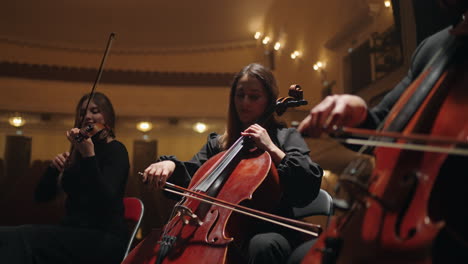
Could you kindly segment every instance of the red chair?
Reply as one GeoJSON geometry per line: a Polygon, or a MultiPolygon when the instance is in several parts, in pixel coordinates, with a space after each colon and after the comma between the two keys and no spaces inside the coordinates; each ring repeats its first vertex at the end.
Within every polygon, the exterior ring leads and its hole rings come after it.
{"type": "Polygon", "coordinates": [[[138,198],[134,197],[124,197],[123,201],[124,203],[124,217],[126,221],[129,226],[130,235],[130,239],[125,253],[124,258],[127,256],[131,249],[133,241],[136,235],[143,217],[144,211],[144,205],[142,201],[138,198]]]}

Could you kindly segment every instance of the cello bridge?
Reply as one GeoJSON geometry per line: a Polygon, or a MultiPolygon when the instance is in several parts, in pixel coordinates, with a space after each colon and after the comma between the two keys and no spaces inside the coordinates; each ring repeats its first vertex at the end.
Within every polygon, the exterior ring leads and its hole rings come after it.
{"type": "Polygon", "coordinates": [[[189,224],[191,221],[191,223],[195,223],[196,225],[201,226],[203,223],[198,217],[195,213],[193,213],[191,209],[183,205],[177,205],[175,209],[177,212],[177,216],[179,216],[185,225],[189,224]]]}

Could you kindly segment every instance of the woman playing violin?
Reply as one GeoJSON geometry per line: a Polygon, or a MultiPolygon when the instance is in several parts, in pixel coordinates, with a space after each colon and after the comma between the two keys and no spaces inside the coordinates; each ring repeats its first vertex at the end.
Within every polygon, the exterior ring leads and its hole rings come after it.
{"type": "MultiPolygon", "coordinates": [[[[322,169],[309,158],[309,149],[299,133],[294,129],[286,128],[279,123],[273,116],[269,117],[267,122],[262,126],[256,123],[266,112],[268,108],[277,101],[278,91],[273,74],[263,66],[258,64],[250,64],[243,68],[235,77],[231,88],[229,102],[227,128],[223,136],[213,133],[209,135],[208,141],[202,148],[190,161],[184,162],[179,161],[173,156],[161,156],[159,162],[151,164],[144,172],[143,180],[148,183],[158,188],[162,188],[167,180],[173,183],[184,187],[189,185],[191,177],[203,163],[220,152],[227,149],[241,136],[249,137],[257,148],[268,152],[276,166],[284,192],[279,206],[274,213],[288,217],[292,216],[291,206],[307,204],[315,198],[319,191],[322,174],[322,169]]],[[[284,263],[297,241],[294,233],[264,224],[258,231],[242,248],[243,252],[247,252],[248,263],[284,263]]]]}
{"type": "MultiPolygon", "coordinates": [[[[466,75],[468,59],[466,36],[468,32],[468,25],[465,20],[468,11],[468,0],[439,0],[440,4],[457,14],[460,18],[457,24],[452,27],[447,28],[429,37],[420,44],[413,55],[411,67],[407,76],[391,91],[385,97],[376,107],[369,109],[363,99],[357,96],[347,94],[330,96],[326,98],[311,110],[309,115],[303,120],[299,127],[300,132],[317,137],[323,132],[332,132],[334,126],[343,126],[376,129],[385,119],[391,109],[407,88],[420,74],[433,56],[443,43],[447,42],[451,35],[455,33],[461,42],[461,47],[456,60],[455,65],[465,71],[462,75],[466,75]]],[[[447,158],[441,168],[430,197],[428,208],[430,217],[434,221],[445,221],[445,227],[441,230],[433,243],[432,254],[432,263],[468,263],[468,232],[466,215],[463,211],[467,202],[466,189],[468,182],[466,175],[466,157],[453,155],[447,158]]]]}
{"type": "Polygon", "coordinates": [[[65,210],[65,216],[59,225],[27,225],[16,227],[6,227],[0,228],[0,263],[121,263],[128,240],[128,232],[123,216],[123,198],[129,170],[129,162],[127,150],[124,145],[115,139],[114,128],[115,116],[112,104],[108,98],[102,93],[95,93],[87,109],[86,107],[90,94],[83,96],[76,107],[75,127],[65,133],[72,146],[71,153],[65,152],[56,156],[38,184],[35,195],[37,201],[44,202],[55,199],[61,189],[66,193],[65,210]],[[102,126],[106,127],[93,135],[102,126]],[[83,131],[86,126],[89,131],[83,131]]]}

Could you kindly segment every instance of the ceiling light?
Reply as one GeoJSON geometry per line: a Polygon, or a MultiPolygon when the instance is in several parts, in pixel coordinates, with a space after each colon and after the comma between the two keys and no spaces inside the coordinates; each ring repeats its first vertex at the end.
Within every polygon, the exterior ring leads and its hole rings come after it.
{"type": "Polygon", "coordinates": [[[137,126],[136,126],[138,130],[145,133],[151,130],[153,126],[151,122],[144,121],[142,122],[137,123],[137,126]]]}
{"type": "Polygon", "coordinates": [[[270,37],[266,36],[262,41],[263,44],[265,45],[269,43],[270,39],[270,37]]]}
{"type": "Polygon", "coordinates": [[[389,8],[391,5],[391,1],[384,1],[384,3],[385,7],[389,8]]]}

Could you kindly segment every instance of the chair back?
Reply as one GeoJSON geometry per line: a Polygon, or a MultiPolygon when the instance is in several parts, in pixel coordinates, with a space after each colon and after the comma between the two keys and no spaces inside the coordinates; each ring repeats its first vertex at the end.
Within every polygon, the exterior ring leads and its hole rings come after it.
{"type": "Polygon", "coordinates": [[[294,207],[293,210],[294,217],[298,219],[310,216],[322,215],[327,216],[327,227],[329,223],[332,216],[334,212],[333,199],[327,191],[320,189],[319,193],[313,201],[307,205],[303,207],[294,207]]]}
{"type": "Polygon", "coordinates": [[[125,253],[124,258],[128,255],[132,247],[133,241],[136,235],[142,220],[144,212],[144,205],[142,201],[138,198],[134,197],[124,197],[123,201],[124,203],[124,217],[129,227],[130,237],[128,245],[125,253]]]}

